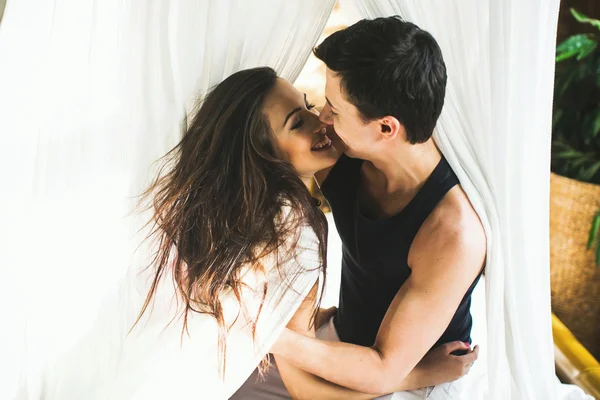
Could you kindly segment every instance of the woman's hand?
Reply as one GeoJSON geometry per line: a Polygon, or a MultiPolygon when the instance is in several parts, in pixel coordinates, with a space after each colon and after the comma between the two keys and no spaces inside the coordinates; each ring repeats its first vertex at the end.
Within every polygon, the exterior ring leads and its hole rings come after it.
{"type": "Polygon", "coordinates": [[[427,386],[432,386],[456,380],[467,374],[473,364],[478,358],[479,349],[476,345],[472,350],[468,343],[456,341],[445,344],[429,351],[419,363],[415,369],[419,369],[419,375],[427,377],[427,386]],[[453,355],[453,353],[459,351],[466,351],[465,355],[453,355]]]}

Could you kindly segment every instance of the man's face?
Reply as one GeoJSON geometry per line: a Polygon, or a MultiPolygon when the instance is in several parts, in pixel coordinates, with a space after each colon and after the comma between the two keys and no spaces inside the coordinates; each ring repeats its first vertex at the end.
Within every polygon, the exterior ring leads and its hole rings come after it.
{"type": "Polygon", "coordinates": [[[345,153],[352,157],[358,157],[372,150],[379,136],[380,129],[380,125],[378,121],[372,121],[365,123],[361,117],[357,108],[352,104],[346,100],[345,96],[342,92],[340,84],[341,80],[334,72],[327,68],[325,94],[327,101],[320,115],[320,119],[325,123],[333,126],[336,133],[344,144],[346,148],[345,153]]]}

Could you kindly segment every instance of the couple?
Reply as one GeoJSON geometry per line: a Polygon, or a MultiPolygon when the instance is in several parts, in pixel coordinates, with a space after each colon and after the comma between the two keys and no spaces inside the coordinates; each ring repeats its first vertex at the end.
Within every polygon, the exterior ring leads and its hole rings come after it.
{"type": "Polygon", "coordinates": [[[327,65],[326,104],[319,114],[305,96],[267,67],[238,71],[211,90],[179,145],[169,153],[169,170],[145,192],[153,199],[155,231],[160,247],[156,255],[156,275],[145,306],[149,305],[163,274],[171,274],[184,309],[184,321],[197,312],[214,318],[217,334],[214,341],[221,375],[236,366],[227,365],[232,347],[227,343],[232,325],[242,321],[251,340],[260,329],[265,312],[276,313],[296,298],[284,330],[275,332],[270,353],[231,399],[351,399],[390,398],[407,399],[459,399],[460,380],[477,358],[478,350],[470,346],[470,297],[485,263],[486,240],[482,225],[453,172],[431,138],[445,99],[446,72],[440,49],[430,34],[396,17],[363,20],[330,36],[315,49],[315,55],[327,65]],[[327,222],[308,189],[315,179],[330,205],[343,245],[342,273],[339,310],[319,309],[325,270],[327,222]],[[231,298],[239,305],[231,309],[231,298]],[[272,287],[284,288],[273,294],[272,287]]]}

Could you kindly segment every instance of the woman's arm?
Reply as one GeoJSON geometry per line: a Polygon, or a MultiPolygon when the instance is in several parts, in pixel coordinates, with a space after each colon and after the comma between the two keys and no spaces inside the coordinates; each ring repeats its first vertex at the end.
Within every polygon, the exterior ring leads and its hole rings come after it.
{"type": "MultiPolygon", "coordinates": [[[[284,384],[293,399],[305,399],[309,400],[326,399],[372,399],[380,394],[370,394],[357,392],[332,383],[302,370],[289,362],[285,358],[275,355],[275,360],[284,384]]],[[[317,291],[317,283],[312,289],[286,327],[301,334],[316,338],[314,326],[309,328],[310,323],[314,310],[317,291]]]]}

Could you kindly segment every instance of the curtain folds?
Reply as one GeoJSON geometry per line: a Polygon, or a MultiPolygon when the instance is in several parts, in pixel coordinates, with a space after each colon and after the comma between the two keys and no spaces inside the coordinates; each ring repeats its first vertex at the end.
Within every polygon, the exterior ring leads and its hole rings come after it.
{"type": "MultiPolygon", "coordinates": [[[[533,399],[584,398],[583,392],[573,387],[559,386],[555,377],[551,328],[549,277],[549,189],[552,91],[554,75],[554,59],[559,0],[538,0],[525,2],[513,0],[356,0],[357,6],[364,17],[399,15],[427,30],[435,37],[443,51],[449,77],[445,105],[434,135],[436,142],[460,178],[463,187],[483,222],[488,239],[486,292],[487,337],[476,338],[483,346],[480,360],[487,368],[487,379],[471,383],[469,399],[533,399]]],[[[486,376],[485,367],[473,375],[486,376]]]]}
{"type": "Polygon", "coordinates": [[[192,111],[198,96],[236,70],[267,64],[293,82],[304,65],[333,8],[334,0],[264,0],[258,3],[239,0],[170,1],[78,0],[22,0],[7,2],[0,29],[0,181],[3,187],[0,199],[0,251],[2,255],[0,287],[0,312],[5,327],[0,334],[0,399],[74,399],[78,389],[90,388],[119,356],[123,346],[123,338],[137,314],[146,284],[137,274],[148,263],[148,252],[136,251],[140,242],[139,230],[144,217],[131,212],[137,197],[155,173],[154,162],[178,142],[187,117],[192,111]]]}
{"type": "MultiPolygon", "coordinates": [[[[237,70],[267,64],[293,83],[322,31],[334,5],[335,0],[308,0],[247,2],[243,0],[181,2],[171,0],[139,2],[119,0],[8,0],[0,26],[0,180],[3,189],[0,198],[0,314],[5,328],[0,331],[0,399],[66,399],[91,390],[90,397],[102,395],[92,390],[104,380],[115,378],[108,373],[126,350],[124,337],[135,318],[146,287],[138,272],[148,263],[149,249],[139,246],[143,216],[132,213],[136,197],[156,171],[153,162],[176,144],[200,94],[237,70]]],[[[455,170],[485,226],[489,241],[486,286],[487,334],[482,337],[481,370],[472,376],[487,378],[472,386],[471,399],[584,399],[579,389],[558,384],[554,375],[550,312],[548,241],[550,134],[554,49],[559,0],[471,0],[355,0],[364,18],[398,14],[433,33],[443,50],[449,76],[446,103],[434,138],[455,170]]],[[[265,331],[277,331],[293,311],[291,306],[265,324],[265,331]]],[[[164,346],[155,360],[176,360],[175,348],[164,346]]],[[[144,371],[132,370],[130,392],[147,399],[135,387],[144,371]]],[[[166,316],[170,306],[166,298],[155,307],[166,316]]],[[[144,354],[129,352],[133,364],[144,354]]],[[[236,390],[233,382],[219,393],[236,390]]]]}

